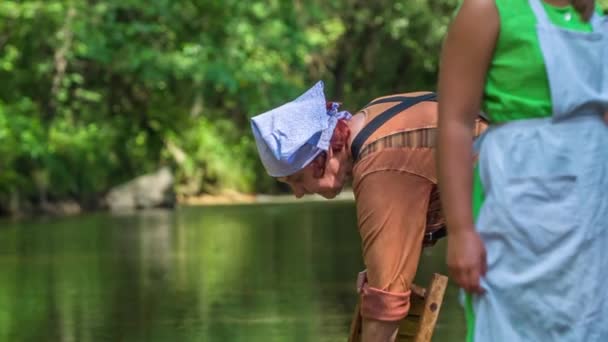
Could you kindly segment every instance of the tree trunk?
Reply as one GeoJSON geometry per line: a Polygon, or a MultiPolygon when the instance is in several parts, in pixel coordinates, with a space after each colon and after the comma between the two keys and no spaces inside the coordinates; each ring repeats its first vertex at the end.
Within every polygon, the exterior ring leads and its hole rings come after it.
{"type": "Polygon", "coordinates": [[[68,57],[67,55],[72,46],[73,38],[72,21],[76,14],[75,8],[73,6],[68,9],[64,24],[60,31],[63,41],[60,47],[55,51],[54,58],[55,73],[53,77],[51,92],[51,103],[50,107],[51,111],[46,118],[50,120],[59,107],[58,98],[68,65],[68,57]]]}

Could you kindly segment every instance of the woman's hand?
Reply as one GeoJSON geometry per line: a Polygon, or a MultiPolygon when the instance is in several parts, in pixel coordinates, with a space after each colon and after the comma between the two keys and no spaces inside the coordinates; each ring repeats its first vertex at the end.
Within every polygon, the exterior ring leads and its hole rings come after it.
{"type": "Polygon", "coordinates": [[[447,258],[447,263],[451,276],[456,283],[467,292],[480,294],[484,292],[480,284],[481,277],[485,275],[487,268],[486,252],[485,247],[478,233],[472,227],[455,230],[448,235],[447,258]]]}

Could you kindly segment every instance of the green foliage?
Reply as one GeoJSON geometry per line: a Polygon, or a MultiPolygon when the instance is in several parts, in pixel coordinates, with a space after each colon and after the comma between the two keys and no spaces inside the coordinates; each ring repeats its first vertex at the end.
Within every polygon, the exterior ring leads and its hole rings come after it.
{"type": "Polygon", "coordinates": [[[439,44],[455,1],[434,2],[432,6],[423,1],[392,2],[334,1],[287,2],[278,0],[245,2],[233,0],[219,1],[120,0],[95,1],[73,0],[27,1],[5,0],[0,3],[0,120],[0,210],[14,196],[29,202],[71,198],[90,204],[112,186],[165,164],[172,164],[177,171],[179,193],[188,194],[219,191],[228,188],[244,191],[273,191],[277,185],[265,175],[257,158],[249,129],[248,118],[296,95],[318,79],[326,79],[331,97],[353,103],[352,110],[378,93],[433,86],[439,44]]]}
{"type": "MultiPolygon", "coordinates": [[[[319,79],[326,80],[328,97],[347,103],[347,109],[355,110],[373,97],[387,93],[434,88],[440,45],[458,0],[364,1],[360,0],[254,1],[86,0],[2,0],[0,4],[0,189],[0,212],[14,196],[23,201],[36,202],[44,199],[74,199],[91,203],[112,186],[167,164],[173,165],[179,178],[178,193],[189,194],[218,191],[228,188],[244,191],[276,191],[276,183],[266,176],[255,154],[248,119],[295,96],[319,79]]],[[[602,5],[608,9],[608,0],[600,0],[602,5]]]]}
{"type": "Polygon", "coordinates": [[[256,177],[254,161],[254,151],[251,151],[252,139],[248,135],[234,134],[238,131],[232,122],[224,120],[217,120],[211,121],[205,118],[200,118],[194,123],[193,127],[180,136],[173,134],[169,135],[169,140],[180,142],[183,148],[189,152],[179,168],[178,180],[182,187],[180,192],[186,194],[196,193],[201,188],[207,192],[215,192],[227,188],[245,191],[253,191],[253,185],[256,177]],[[193,180],[202,181],[202,184],[197,184],[193,189],[188,183],[193,180]]]}

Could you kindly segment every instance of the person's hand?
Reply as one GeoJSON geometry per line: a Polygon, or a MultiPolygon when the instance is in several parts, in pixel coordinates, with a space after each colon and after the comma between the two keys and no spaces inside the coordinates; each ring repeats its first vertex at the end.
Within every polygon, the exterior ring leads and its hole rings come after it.
{"type": "Polygon", "coordinates": [[[480,284],[481,277],[485,275],[487,269],[486,252],[485,247],[478,233],[472,228],[463,229],[456,231],[452,230],[448,235],[447,258],[447,263],[450,274],[456,283],[467,292],[480,294],[484,292],[480,284]]]}

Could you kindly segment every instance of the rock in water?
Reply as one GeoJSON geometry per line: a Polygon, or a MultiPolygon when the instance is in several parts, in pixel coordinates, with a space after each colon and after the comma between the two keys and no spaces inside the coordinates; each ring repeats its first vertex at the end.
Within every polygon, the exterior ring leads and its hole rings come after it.
{"type": "Polygon", "coordinates": [[[175,203],[175,198],[173,188],[174,178],[169,168],[163,167],[155,173],[140,176],[126,183],[120,185],[111,189],[106,197],[106,201],[111,211],[121,211],[137,209],[142,209],[158,207],[172,207],[175,203]]]}

